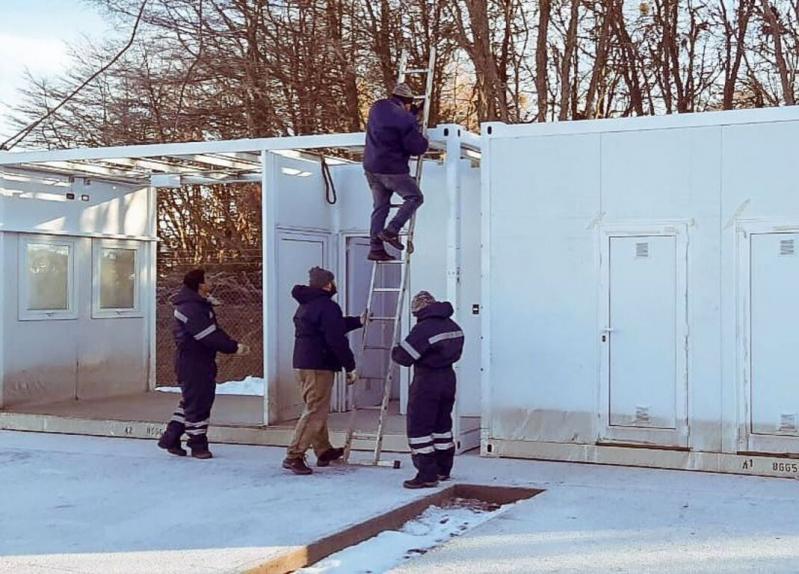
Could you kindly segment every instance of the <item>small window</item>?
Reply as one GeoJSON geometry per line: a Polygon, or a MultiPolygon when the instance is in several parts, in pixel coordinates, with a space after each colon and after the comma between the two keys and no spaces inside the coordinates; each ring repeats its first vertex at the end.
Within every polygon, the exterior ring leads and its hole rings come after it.
{"type": "Polygon", "coordinates": [[[76,319],[77,313],[74,264],[75,266],[75,242],[70,239],[60,239],[48,237],[20,237],[20,265],[19,320],[76,319]]]}
{"type": "Polygon", "coordinates": [[[141,316],[139,298],[141,275],[140,248],[133,242],[113,242],[106,240],[96,240],[94,250],[94,268],[93,318],[102,318],[129,316],[141,316]]]}

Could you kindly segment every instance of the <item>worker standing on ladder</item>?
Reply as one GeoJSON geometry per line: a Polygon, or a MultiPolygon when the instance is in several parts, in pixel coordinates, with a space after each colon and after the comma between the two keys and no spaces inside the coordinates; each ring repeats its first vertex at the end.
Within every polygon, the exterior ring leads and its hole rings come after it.
{"type": "Polygon", "coordinates": [[[347,372],[347,382],[352,385],[357,379],[354,356],[350,348],[346,334],[363,326],[364,317],[344,317],[341,308],[332,298],[337,292],[333,273],[318,266],[309,270],[309,285],[295,285],[291,295],[300,303],[294,317],[295,329],[295,342],[293,358],[293,366],[305,407],[299,420],[282,466],[297,475],[307,475],[313,473],[304,460],[307,449],[312,447],[317,457],[317,465],[323,467],[342,457],[345,449],[333,447],[330,443],[327,424],[334,376],[343,369],[347,372]]]}
{"type": "Polygon", "coordinates": [[[403,483],[406,488],[424,488],[437,486],[439,481],[449,479],[454,460],[455,446],[452,430],[452,411],[455,403],[456,377],[453,366],[461,357],[464,343],[464,335],[460,327],[451,318],[454,312],[452,305],[448,302],[437,302],[431,294],[422,290],[412,299],[411,310],[418,322],[403,341],[392,349],[392,360],[401,365],[414,367],[413,379],[410,388],[407,412],[407,435],[414,465],[418,471],[416,477],[403,483]]]}
{"type": "Polygon", "coordinates": [[[365,174],[373,195],[373,211],[371,216],[369,261],[387,261],[395,259],[385,250],[384,242],[401,251],[404,247],[399,238],[399,232],[423,202],[423,195],[415,179],[410,175],[409,160],[411,156],[421,156],[428,149],[428,141],[419,128],[417,116],[423,111],[424,105],[414,106],[414,94],[406,84],[400,83],[394,89],[390,98],[380,100],[374,103],[369,113],[366,131],[366,143],[363,160],[365,174]],[[394,192],[403,199],[403,203],[392,220],[386,226],[386,222],[391,206],[390,201],[394,192]]]}

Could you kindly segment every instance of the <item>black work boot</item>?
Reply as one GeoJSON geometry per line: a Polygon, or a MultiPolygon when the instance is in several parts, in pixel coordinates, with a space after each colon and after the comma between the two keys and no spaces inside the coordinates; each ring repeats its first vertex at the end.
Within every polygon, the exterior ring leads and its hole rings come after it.
{"type": "Polygon", "coordinates": [[[415,478],[402,482],[404,487],[410,489],[433,488],[438,486],[438,480],[427,481],[423,480],[417,475],[415,478]]]}
{"type": "Polygon", "coordinates": [[[180,435],[183,433],[178,431],[176,427],[173,427],[173,423],[170,423],[167,427],[166,431],[162,434],[157,443],[159,448],[166,450],[171,454],[178,456],[187,456],[187,451],[181,447],[180,435]]]}
{"type": "Polygon", "coordinates": [[[213,458],[211,451],[207,448],[192,448],[191,457],[199,459],[209,459],[213,458]]]}
{"type": "Polygon", "coordinates": [[[400,251],[404,250],[404,245],[400,242],[399,237],[397,233],[389,229],[385,229],[385,230],[377,235],[378,239],[382,241],[387,243],[396,249],[400,251]]]}
{"type": "Polygon", "coordinates": [[[313,473],[312,469],[307,466],[305,462],[304,458],[285,458],[282,463],[282,467],[291,471],[295,474],[300,475],[309,475],[313,473]]]}
{"type": "Polygon", "coordinates": [[[367,259],[371,261],[394,261],[397,259],[384,250],[373,250],[368,253],[367,259]]]}
{"type": "Polygon", "coordinates": [[[317,466],[322,467],[329,466],[330,463],[339,459],[343,456],[344,452],[344,448],[331,448],[320,454],[317,458],[317,466]]]}

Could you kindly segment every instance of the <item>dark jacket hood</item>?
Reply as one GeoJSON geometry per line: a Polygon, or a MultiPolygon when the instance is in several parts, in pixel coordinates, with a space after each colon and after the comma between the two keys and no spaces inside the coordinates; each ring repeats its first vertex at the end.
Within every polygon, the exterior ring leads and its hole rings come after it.
{"type": "Polygon", "coordinates": [[[184,285],[180,290],[180,291],[171,297],[171,302],[175,305],[180,305],[186,303],[193,302],[202,303],[210,306],[211,304],[207,299],[203,297],[197,292],[184,285]]]}
{"type": "Polygon", "coordinates": [[[419,321],[431,318],[449,318],[454,314],[454,310],[450,302],[435,302],[423,308],[415,315],[419,321]]]}
{"type": "Polygon", "coordinates": [[[301,304],[305,304],[313,300],[321,297],[325,297],[329,298],[332,297],[333,293],[320,288],[312,287],[305,285],[295,285],[293,288],[291,293],[293,298],[301,304]]]}

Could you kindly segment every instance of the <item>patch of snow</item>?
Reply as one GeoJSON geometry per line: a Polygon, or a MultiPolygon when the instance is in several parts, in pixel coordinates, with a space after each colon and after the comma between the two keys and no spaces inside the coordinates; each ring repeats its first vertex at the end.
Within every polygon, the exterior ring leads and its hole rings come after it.
{"type": "Polygon", "coordinates": [[[418,517],[408,522],[398,531],[385,531],[374,537],[330,556],[316,564],[296,571],[305,574],[375,574],[385,572],[405,561],[424,554],[430,550],[496,516],[499,507],[480,504],[474,504],[457,498],[453,503],[442,507],[434,506],[427,509],[418,517]]]}
{"type": "MultiPolygon", "coordinates": [[[[258,396],[264,396],[265,390],[265,379],[248,375],[245,379],[237,381],[229,381],[217,384],[216,394],[221,395],[235,395],[258,396]]],[[[168,387],[157,387],[156,391],[172,393],[181,393],[180,387],[174,386],[168,387]]]]}

